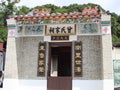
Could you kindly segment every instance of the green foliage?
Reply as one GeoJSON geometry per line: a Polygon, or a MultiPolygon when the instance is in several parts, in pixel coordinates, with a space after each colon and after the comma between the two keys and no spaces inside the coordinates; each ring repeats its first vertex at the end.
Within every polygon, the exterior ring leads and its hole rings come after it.
{"type": "Polygon", "coordinates": [[[112,38],[113,44],[116,43],[120,42],[120,16],[116,15],[118,14],[112,13],[109,12],[110,15],[111,13],[111,26],[112,34],[112,38]]]}
{"type": "Polygon", "coordinates": [[[0,20],[2,20],[4,24],[4,26],[7,26],[7,24],[6,20],[9,16],[14,14],[16,6],[14,5],[20,1],[18,0],[2,0],[0,3],[0,20]]]}
{"type": "Polygon", "coordinates": [[[5,27],[0,27],[0,42],[6,42],[7,40],[7,28],[5,27]]]}
{"type": "Polygon", "coordinates": [[[68,12],[72,12],[76,11],[77,12],[81,12],[83,8],[81,5],[76,4],[72,4],[68,6],[68,8],[67,6],[68,12]]]}
{"type": "Polygon", "coordinates": [[[56,9],[60,9],[61,8],[52,4],[45,4],[47,5],[37,6],[32,9],[37,9],[41,10],[45,8],[50,9],[51,9],[51,13],[55,13],[56,11],[56,9]]]}
{"type": "Polygon", "coordinates": [[[29,13],[30,12],[30,8],[29,8],[25,6],[20,6],[22,7],[18,7],[16,10],[16,15],[25,15],[29,13]]]}
{"type": "Polygon", "coordinates": [[[63,8],[59,8],[54,11],[57,12],[64,14],[62,13],[67,13],[69,11],[67,9],[63,8]]]}
{"type": "Polygon", "coordinates": [[[15,12],[15,8],[16,8],[15,4],[19,2],[19,0],[1,0],[0,5],[0,42],[4,42],[3,43],[7,41],[7,24],[6,20],[9,16],[14,14],[15,12]]]}

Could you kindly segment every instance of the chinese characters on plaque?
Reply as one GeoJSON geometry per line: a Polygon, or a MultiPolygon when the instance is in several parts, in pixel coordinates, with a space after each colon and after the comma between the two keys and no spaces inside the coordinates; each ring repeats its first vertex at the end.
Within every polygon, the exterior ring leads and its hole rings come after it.
{"type": "Polygon", "coordinates": [[[75,35],[76,33],[76,25],[74,24],[58,24],[54,25],[47,25],[45,29],[46,35],[55,36],[55,35],[57,36],[60,35],[58,36],[65,35],[75,35]]]}
{"type": "Polygon", "coordinates": [[[46,43],[44,42],[40,42],[39,44],[38,57],[38,71],[37,69],[38,72],[38,76],[45,76],[45,62],[46,48],[46,43]]]}
{"type": "Polygon", "coordinates": [[[69,40],[69,36],[51,36],[51,40],[69,40]]]}
{"type": "Polygon", "coordinates": [[[74,51],[75,49],[74,54],[74,76],[77,77],[81,77],[82,75],[82,42],[75,42],[74,51]]]}

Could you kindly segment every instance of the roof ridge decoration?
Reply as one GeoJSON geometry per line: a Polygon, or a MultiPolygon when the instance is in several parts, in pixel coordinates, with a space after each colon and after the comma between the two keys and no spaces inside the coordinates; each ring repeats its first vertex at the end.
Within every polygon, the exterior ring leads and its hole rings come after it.
{"type": "Polygon", "coordinates": [[[38,16],[42,14],[44,15],[48,15],[52,12],[50,11],[52,10],[45,8],[41,10],[37,9],[35,9],[33,13],[34,16],[38,16]]]}
{"type": "Polygon", "coordinates": [[[82,12],[74,12],[66,13],[62,14],[58,12],[56,13],[51,13],[51,10],[49,9],[45,9],[47,8],[40,10],[36,9],[36,10],[31,11],[31,13],[28,13],[30,14],[24,16],[20,16],[14,17],[19,23],[20,24],[41,24],[56,23],[73,23],[88,22],[96,22],[100,21],[101,15],[100,10],[96,5],[94,8],[90,6],[89,7],[85,7],[82,12]]]}
{"type": "Polygon", "coordinates": [[[87,6],[89,7],[85,7],[82,12],[82,14],[87,14],[98,13],[101,11],[99,9],[96,5],[93,9],[91,6],[87,6]]]}

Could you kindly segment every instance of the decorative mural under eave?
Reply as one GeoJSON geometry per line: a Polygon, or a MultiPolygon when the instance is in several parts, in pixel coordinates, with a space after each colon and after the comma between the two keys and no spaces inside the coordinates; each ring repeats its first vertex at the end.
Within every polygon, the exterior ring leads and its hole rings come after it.
{"type": "Polygon", "coordinates": [[[25,16],[18,16],[14,18],[18,21],[17,22],[18,25],[25,24],[44,24],[59,23],[74,23],[89,22],[99,22],[101,18],[101,14],[99,9],[97,6],[93,8],[91,7],[85,7],[83,11],[81,12],[75,12],[60,14],[62,13],[50,13],[50,9],[34,10],[27,15],[25,16]]]}

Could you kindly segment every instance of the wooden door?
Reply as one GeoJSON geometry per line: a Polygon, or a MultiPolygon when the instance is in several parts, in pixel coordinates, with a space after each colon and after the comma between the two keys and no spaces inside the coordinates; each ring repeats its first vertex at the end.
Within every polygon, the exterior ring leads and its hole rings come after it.
{"type": "Polygon", "coordinates": [[[72,90],[72,77],[48,77],[47,81],[48,79],[47,84],[47,90],[72,90]]]}
{"type": "Polygon", "coordinates": [[[71,58],[72,48],[71,49],[72,44],[70,43],[52,43],[51,45],[50,43],[49,55],[50,53],[49,57],[48,70],[47,86],[47,90],[72,90],[72,58],[71,60],[72,56],[71,58]],[[57,72],[57,75],[55,75],[51,74],[51,70],[53,73],[53,70],[57,70],[56,72],[57,72]],[[56,69],[52,69],[55,67],[52,66],[54,61],[54,63],[57,62],[57,64],[53,66],[57,66],[57,68],[58,69],[54,68],[56,69]],[[53,60],[54,59],[55,57],[55,60],[53,60]],[[52,59],[53,61],[52,63],[52,59]]]}

